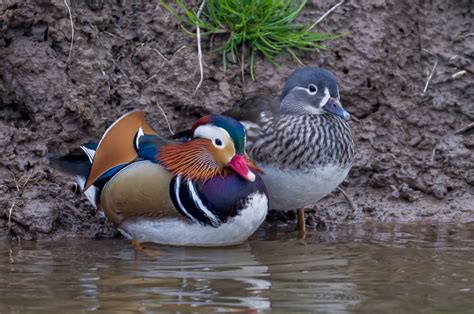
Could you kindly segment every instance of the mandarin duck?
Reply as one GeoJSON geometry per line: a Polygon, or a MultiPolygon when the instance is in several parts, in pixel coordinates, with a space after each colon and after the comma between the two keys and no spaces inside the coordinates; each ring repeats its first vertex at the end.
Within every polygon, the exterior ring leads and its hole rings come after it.
{"type": "Polygon", "coordinates": [[[280,97],[257,97],[248,99],[222,114],[238,119],[247,129],[247,150],[250,157],[257,162],[264,173],[262,177],[269,192],[270,202],[269,208],[280,210],[298,209],[298,228],[300,232],[305,232],[304,207],[313,206],[322,198],[338,187],[346,177],[353,164],[354,156],[354,143],[348,122],[350,115],[341,105],[338,84],[335,76],[327,70],[315,67],[304,67],[293,72],[287,80],[280,97]]]}
{"type": "Polygon", "coordinates": [[[62,157],[49,157],[55,167],[75,175],[78,182],[93,205],[104,212],[106,217],[128,238],[137,241],[153,242],[172,245],[211,246],[231,245],[243,242],[261,225],[267,213],[268,207],[267,191],[255,165],[245,154],[246,132],[241,123],[229,117],[218,115],[211,115],[201,118],[192,126],[187,141],[174,141],[161,137],[146,123],[143,112],[136,111],[124,115],[109,127],[98,144],[86,144],[80,147],[85,155],[70,155],[62,157]]]}

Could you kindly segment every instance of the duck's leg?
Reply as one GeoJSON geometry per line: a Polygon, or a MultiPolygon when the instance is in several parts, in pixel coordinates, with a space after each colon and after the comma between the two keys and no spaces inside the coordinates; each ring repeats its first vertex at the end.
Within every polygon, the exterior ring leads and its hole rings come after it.
{"type": "Polygon", "coordinates": [[[304,239],[306,234],[305,220],[304,213],[305,208],[301,208],[297,209],[297,224],[298,238],[300,239],[304,239]]]}
{"type": "Polygon", "coordinates": [[[139,252],[137,251],[141,251],[143,250],[142,246],[141,246],[139,241],[135,239],[131,240],[132,247],[135,251],[139,252]]]}
{"type": "Polygon", "coordinates": [[[138,239],[133,239],[132,241],[131,239],[132,248],[134,249],[135,257],[137,257],[139,253],[143,253],[147,255],[145,256],[152,257],[158,257],[164,255],[164,253],[156,247],[146,248],[146,243],[140,243],[138,239]]]}

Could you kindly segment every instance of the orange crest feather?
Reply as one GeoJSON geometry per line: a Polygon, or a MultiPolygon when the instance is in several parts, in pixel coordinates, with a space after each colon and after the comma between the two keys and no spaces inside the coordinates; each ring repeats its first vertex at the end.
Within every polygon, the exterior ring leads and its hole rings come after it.
{"type": "Polygon", "coordinates": [[[214,159],[210,151],[210,142],[206,139],[196,139],[184,143],[167,145],[161,148],[156,159],[169,171],[176,175],[180,175],[187,179],[206,181],[217,175],[222,175],[225,173],[224,169],[214,159]]]}

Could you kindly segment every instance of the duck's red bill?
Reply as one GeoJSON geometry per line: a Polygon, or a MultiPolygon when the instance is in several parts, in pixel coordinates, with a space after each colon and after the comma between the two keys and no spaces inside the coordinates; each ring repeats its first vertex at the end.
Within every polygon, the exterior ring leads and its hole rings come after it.
{"type": "Polygon", "coordinates": [[[230,162],[229,165],[235,172],[245,179],[252,182],[255,181],[255,175],[249,168],[245,156],[241,155],[235,155],[230,162]]]}

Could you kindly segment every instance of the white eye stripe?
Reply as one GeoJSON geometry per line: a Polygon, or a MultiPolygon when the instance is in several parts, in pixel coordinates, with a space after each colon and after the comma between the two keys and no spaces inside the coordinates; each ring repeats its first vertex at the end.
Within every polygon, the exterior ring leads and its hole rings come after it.
{"type": "Polygon", "coordinates": [[[324,95],[325,95],[321,101],[319,107],[322,108],[327,102],[330,98],[330,93],[327,87],[324,90],[324,95]]]}
{"type": "Polygon", "coordinates": [[[214,146],[218,148],[222,148],[227,145],[224,144],[231,142],[231,138],[229,134],[225,129],[218,127],[210,125],[204,125],[197,127],[196,130],[195,129],[193,138],[205,138],[211,140],[214,146]],[[221,144],[217,144],[218,140],[222,143],[221,144]]]}

